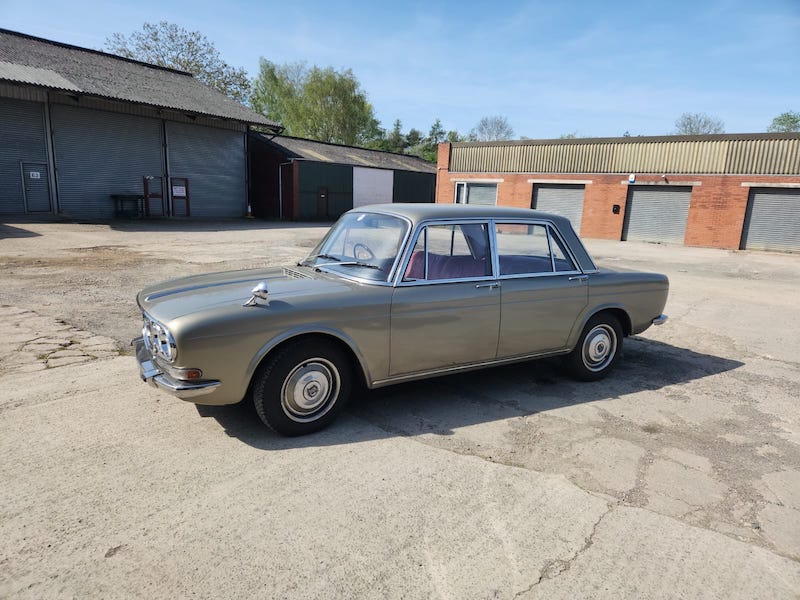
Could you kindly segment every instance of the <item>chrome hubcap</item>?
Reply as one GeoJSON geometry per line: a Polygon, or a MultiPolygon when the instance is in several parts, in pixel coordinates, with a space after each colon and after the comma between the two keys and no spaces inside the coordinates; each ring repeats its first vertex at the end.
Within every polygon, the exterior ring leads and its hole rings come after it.
{"type": "Polygon", "coordinates": [[[286,378],[282,387],[281,400],[284,413],[291,419],[298,422],[307,422],[315,420],[327,413],[333,406],[338,396],[340,384],[339,375],[335,366],[327,360],[320,358],[313,358],[295,367],[286,378]]]}
{"type": "Polygon", "coordinates": [[[583,362],[587,369],[596,372],[602,370],[610,364],[616,354],[617,342],[616,334],[613,328],[607,325],[603,324],[595,327],[589,332],[585,338],[583,346],[583,362]]]}

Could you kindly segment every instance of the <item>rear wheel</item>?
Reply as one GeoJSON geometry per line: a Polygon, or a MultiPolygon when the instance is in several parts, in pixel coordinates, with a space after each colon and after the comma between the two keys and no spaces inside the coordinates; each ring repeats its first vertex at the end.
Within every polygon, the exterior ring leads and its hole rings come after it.
{"type": "Polygon", "coordinates": [[[621,354],[623,342],[623,332],[618,319],[610,313],[601,313],[592,317],[585,326],[576,346],[566,358],[566,363],[572,375],[580,380],[589,381],[598,380],[606,376],[615,366],[621,354]]]}
{"type": "Polygon", "coordinates": [[[253,386],[253,399],[256,410],[262,421],[277,433],[288,436],[304,435],[324,428],[334,420],[349,398],[352,382],[352,366],[348,356],[332,342],[325,340],[301,340],[279,351],[258,369],[253,386]]]}

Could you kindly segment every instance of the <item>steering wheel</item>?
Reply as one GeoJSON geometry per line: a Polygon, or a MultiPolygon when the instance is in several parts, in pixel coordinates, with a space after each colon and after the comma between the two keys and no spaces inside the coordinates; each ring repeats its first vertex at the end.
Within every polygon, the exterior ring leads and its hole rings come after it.
{"type": "Polygon", "coordinates": [[[373,251],[366,245],[362,243],[355,243],[353,249],[354,257],[360,261],[371,261],[375,259],[375,255],[373,251]]]}

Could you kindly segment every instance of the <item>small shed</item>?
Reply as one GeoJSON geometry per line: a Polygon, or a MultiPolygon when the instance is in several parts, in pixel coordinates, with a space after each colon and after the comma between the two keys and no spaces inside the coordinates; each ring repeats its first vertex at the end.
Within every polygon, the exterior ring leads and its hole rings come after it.
{"type": "Polygon", "coordinates": [[[414,156],[322,142],[286,136],[275,136],[251,132],[249,138],[250,200],[253,215],[259,218],[293,220],[332,220],[353,207],[377,203],[408,202],[435,202],[436,164],[414,156]]]}

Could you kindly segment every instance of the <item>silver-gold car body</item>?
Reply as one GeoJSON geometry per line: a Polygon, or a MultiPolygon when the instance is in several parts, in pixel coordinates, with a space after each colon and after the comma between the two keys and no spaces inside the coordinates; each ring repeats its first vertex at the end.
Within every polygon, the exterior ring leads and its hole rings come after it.
{"type": "Polygon", "coordinates": [[[361,207],[345,213],[308,257],[292,266],[201,275],[172,280],[143,289],[136,298],[143,314],[142,337],[134,341],[142,379],[180,398],[201,404],[224,405],[252,398],[263,421],[281,434],[297,435],[323,428],[341,411],[355,383],[370,388],[534,358],[562,355],[570,373],[583,380],[598,380],[612,370],[619,357],[623,338],[664,322],[669,280],[662,274],[614,271],[597,267],[566,218],[526,209],[446,204],[387,204],[361,207]]]}

